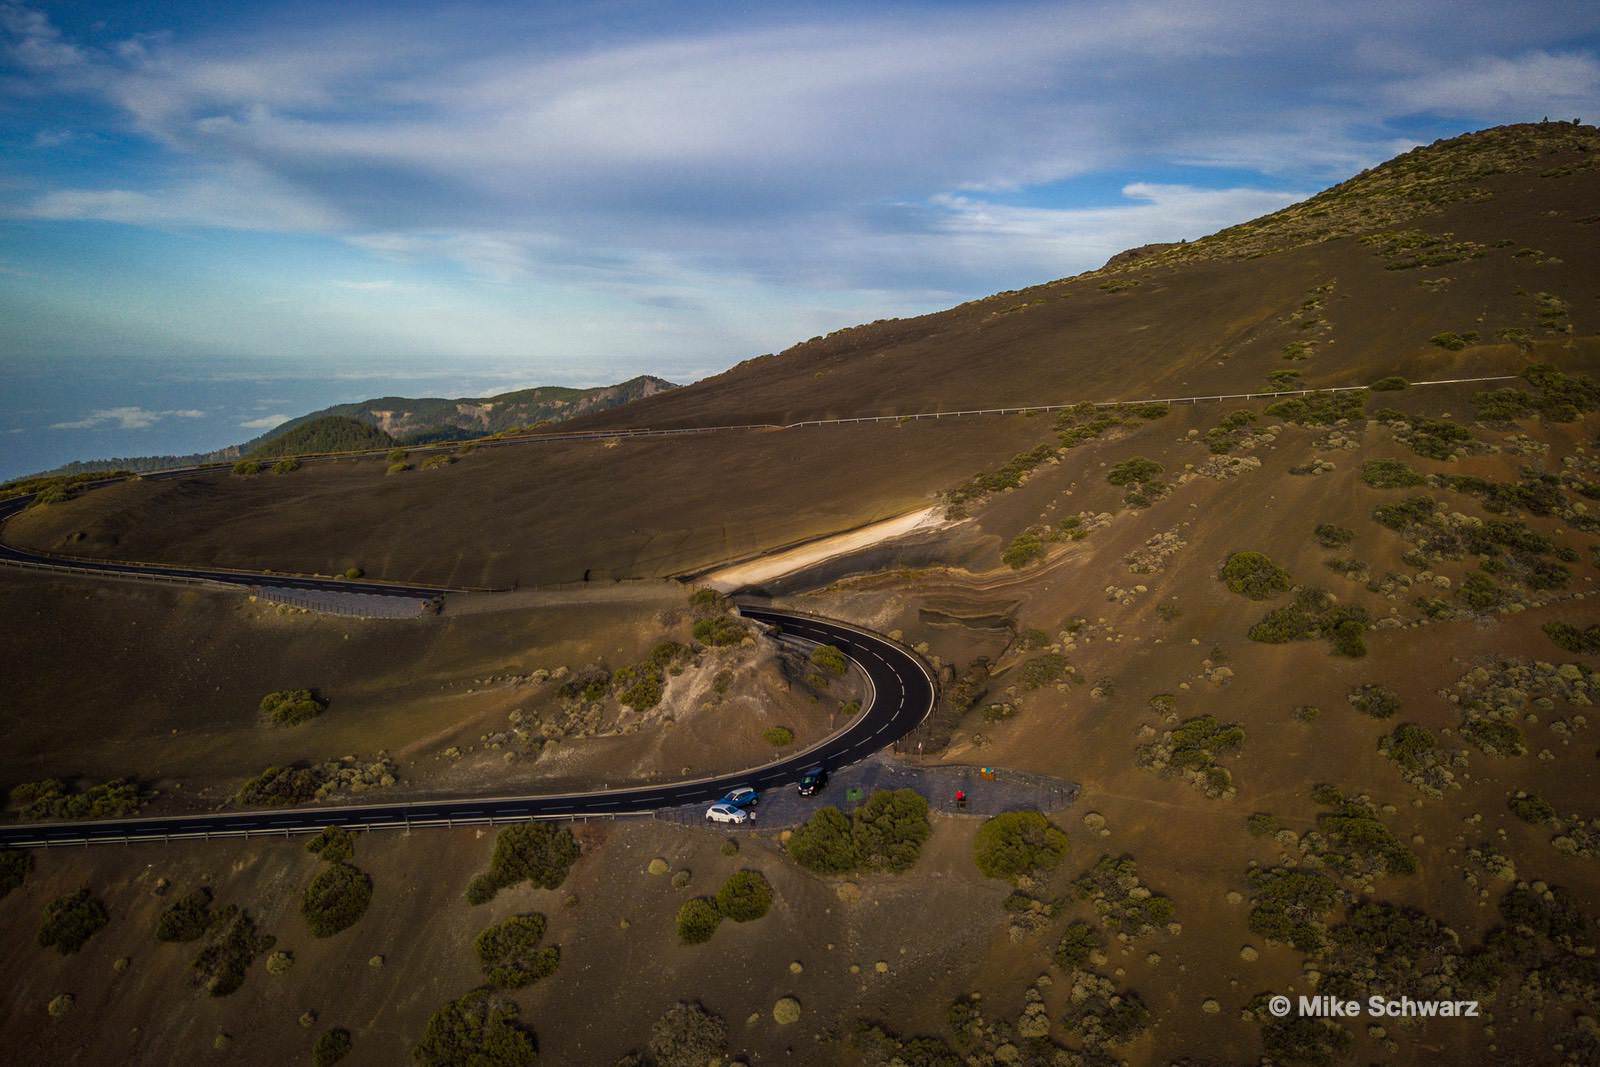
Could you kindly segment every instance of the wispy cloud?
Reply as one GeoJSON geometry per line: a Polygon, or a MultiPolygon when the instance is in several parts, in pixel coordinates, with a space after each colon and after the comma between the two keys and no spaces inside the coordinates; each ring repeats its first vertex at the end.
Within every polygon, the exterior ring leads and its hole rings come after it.
{"type": "Polygon", "coordinates": [[[57,430],[75,430],[109,428],[124,430],[138,430],[147,429],[168,418],[196,419],[206,417],[206,412],[194,409],[178,409],[155,411],[136,406],[123,406],[93,411],[79,419],[51,424],[50,428],[57,430]]]}
{"type": "Polygon", "coordinates": [[[255,430],[268,430],[276,427],[290,420],[291,416],[284,414],[272,414],[242,421],[238,423],[241,428],[255,430]]]}

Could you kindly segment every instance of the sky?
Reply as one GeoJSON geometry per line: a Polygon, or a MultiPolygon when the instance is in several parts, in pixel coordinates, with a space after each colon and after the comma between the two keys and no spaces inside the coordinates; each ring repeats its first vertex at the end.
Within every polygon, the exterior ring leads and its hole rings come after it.
{"type": "Polygon", "coordinates": [[[705,4],[673,2],[517,3],[0,3],[0,478],[86,457],[194,451],[236,442],[311,408],[384,394],[475,395],[536,384],[595,385],[647,372],[685,383],[843,325],[927,311],[1095,267],[1123,247],[1201,235],[1281,207],[1421,142],[1507,121],[1600,116],[1600,4],[1366,0],[1321,5],[1256,2],[705,4]]]}

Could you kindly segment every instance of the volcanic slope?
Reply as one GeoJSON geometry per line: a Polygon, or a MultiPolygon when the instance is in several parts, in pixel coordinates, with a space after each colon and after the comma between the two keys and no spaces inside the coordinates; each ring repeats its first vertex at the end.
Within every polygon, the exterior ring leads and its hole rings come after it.
{"type": "MultiPolygon", "coordinates": [[[[1595,354],[1600,137],[1592,126],[1538,124],[1497,128],[1415,150],[1277,214],[1084,275],[970,303],[939,314],[854,328],[743,364],[723,375],[571,423],[577,427],[707,425],[1037,403],[1237,392],[1296,385],[1363,384],[1394,373],[1416,380],[1516,372],[1539,359],[1577,365],[1595,354]]],[[[7,535],[29,546],[79,554],[332,573],[359,565],[369,576],[489,586],[683,573],[916,508],[1011,456],[1055,442],[1050,418],[998,417],[950,422],[725,434],[685,440],[574,443],[482,450],[453,464],[423,458],[311,465],[289,476],[248,479],[217,474],[178,483],[132,483],[32,512],[9,525],[7,535]]]]}

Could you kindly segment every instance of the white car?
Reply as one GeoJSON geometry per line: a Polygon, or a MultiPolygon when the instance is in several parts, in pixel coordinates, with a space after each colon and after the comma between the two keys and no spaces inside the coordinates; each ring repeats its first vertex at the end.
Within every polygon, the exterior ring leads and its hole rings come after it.
{"type": "Polygon", "coordinates": [[[716,823],[742,824],[752,819],[753,815],[748,811],[730,804],[720,803],[711,806],[706,813],[706,819],[711,822],[716,823]]]}

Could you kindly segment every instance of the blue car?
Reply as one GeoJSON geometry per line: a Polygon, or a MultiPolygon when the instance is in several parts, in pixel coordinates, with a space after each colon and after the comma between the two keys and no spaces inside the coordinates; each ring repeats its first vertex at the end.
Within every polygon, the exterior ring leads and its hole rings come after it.
{"type": "Polygon", "coordinates": [[[739,787],[732,790],[722,797],[718,803],[738,808],[742,810],[755,807],[759,802],[759,794],[751,787],[739,787]]]}

